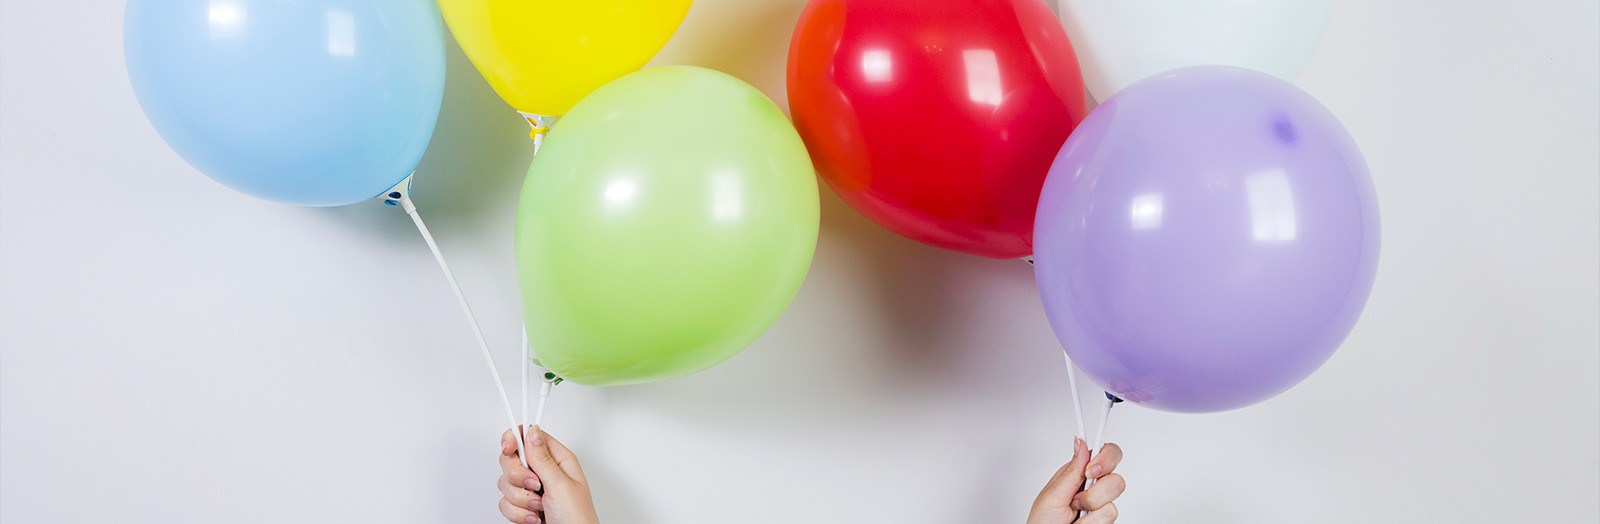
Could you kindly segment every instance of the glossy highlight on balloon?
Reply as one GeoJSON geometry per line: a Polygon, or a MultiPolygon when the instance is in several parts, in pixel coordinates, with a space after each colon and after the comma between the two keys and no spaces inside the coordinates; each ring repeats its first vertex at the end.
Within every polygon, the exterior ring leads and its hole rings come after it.
{"type": "Polygon", "coordinates": [[[1072,47],[1054,14],[1041,0],[812,0],[802,14],[791,43],[787,81],[791,111],[821,175],[843,200],[867,217],[898,234],[933,246],[994,258],[1017,258],[1031,254],[1034,207],[1052,158],[1086,111],[1086,99],[1072,47]]]}
{"type": "Polygon", "coordinates": [[[539,363],[567,380],[588,385],[617,385],[662,380],[698,372],[733,356],[764,333],[792,301],[810,265],[816,244],[820,211],[815,174],[799,136],[779,108],[755,88],[731,76],[699,67],[674,66],[645,69],[596,90],[556,124],[528,171],[518,209],[515,249],[527,330],[539,363]]]}
{"type": "Polygon", "coordinates": [[[437,0],[452,33],[468,57],[500,96],[522,114],[562,116],[592,90],[644,66],[670,39],[686,15],[692,0],[437,0]]]}
{"type": "Polygon", "coordinates": [[[1229,410],[1265,400],[1299,383],[1325,362],[1351,332],[1371,291],[1379,255],[1379,214],[1372,181],[1357,145],[1334,116],[1313,98],[1287,82],[1264,73],[1225,66],[1202,66],[1163,73],[1137,83],[1105,102],[1086,118],[1053,163],[1037,212],[1035,271],[1046,314],[1068,354],[1094,382],[1128,401],[1167,411],[1208,412],[1229,410]]]}
{"type": "Polygon", "coordinates": [[[286,2],[262,0],[129,0],[124,16],[124,48],[130,79],[143,111],[163,139],[189,164],[220,183],[253,196],[297,205],[337,206],[374,198],[407,177],[416,167],[431,138],[443,96],[445,73],[443,25],[433,3],[421,0],[331,0],[315,2],[286,2]]]}

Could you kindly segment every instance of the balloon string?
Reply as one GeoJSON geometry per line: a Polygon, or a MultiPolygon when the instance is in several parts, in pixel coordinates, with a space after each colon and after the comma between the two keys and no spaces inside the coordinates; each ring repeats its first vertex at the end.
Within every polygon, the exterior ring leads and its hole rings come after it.
{"type": "MultiPolygon", "coordinates": [[[[522,348],[522,419],[525,426],[528,422],[528,409],[530,405],[528,395],[529,369],[532,365],[531,352],[531,342],[526,332],[525,323],[523,327],[522,348]]],[[[541,426],[547,401],[555,381],[549,377],[549,372],[541,367],[539,379],[541,384],[535,417],[530,427],[541,426]]]]}
{"type": "MultiPolygon", "coordinates": [[[[529,368],[532,364],[531,341],[527,334],[526,323],[522,327],[522,356],[520,365],[522,386],[522,418],[524,427],[528,427],[528,403],[529,368]]],[[[532,128],[530,135],[533,141],[533,155],[536,157],[540,150],[544,139],[554,121],[552,117],[521,113],[532,128]]],[[[537,406],[531,427],[540,427],[546,409],[547,401],[555,381],[550,373],[541,367],[540,378],[541,384],[537,406]]]]}
{"type": "Polygon", "coordinates": [[[542,383],[538,401],[538,404],[534,421],[534,426],[542,427],[542,419],[544,415],[547,401],[552,389],[553,383],[547,380],[542,383]]]}
{"type": "MultiPolygon", "coordinates": [[[[1069,388],[1071,395],[1076,425],[1075,437],[1081,439],[1087,439],[1082,404],[1076,382],[1077,368],[1069,355],[1063,350],[1063,356],[1067,367],[1069,388]]],[[[1033,267],[1035,263],[1034,257],[1030,255],[1019,259],[1033,267]]]]}
{"type": "Polygon", "coordinates": [[[526,327],[524,323],[521,330],[521,365],[519,366],[521,375],[521,417],[522,425],[518,427],[526,428],[528,420],[529,396],[529,364],[531,344],[526,331],[526,327]]]}
{"type": "MultiPolygon", "coordinates": [[[[1090,447],[1090,460],[1092,461],[1104,441],[1105,431],[1109,421],[1109,417],[1113,406],[1122,400],[1106,392],[1106,401],[1103,407],[1101,420],[1094,439],[1090,447]]],[[[1084,487],[1085,492],[1095,484],[1096,479],[1091,478],[1086,480],[1084,487]]],[[[1079,519],[1087,515],[1088,511],[1079,511],[1079,519]]]]}
{"type": "MultiPolygon", "coordinates": [[[[456,295],[459,303],[471,326],[489,371],[502,401],[507,416],[512,426],[516,429],[517,420],[499,372],[482,331],[459,284],[451,271],[435,241],[408,195],[399,198],[400,205],[412,219],[427,244],[456,295]]],[[[519,429],[516,433],[519,455],[526,468],[528,464],[523,433],[519,429]]]]}
{"type": "Polygon", "coordinates": [[[1076,424],[1076,431],[1075,436],[1080,439],[1087,439],[1082,405],[1075,377],[1077,373],[1077,369],[1070,356],[1063,351],[1063,355],[1067,366],[1068,378],[1076,424]]]}

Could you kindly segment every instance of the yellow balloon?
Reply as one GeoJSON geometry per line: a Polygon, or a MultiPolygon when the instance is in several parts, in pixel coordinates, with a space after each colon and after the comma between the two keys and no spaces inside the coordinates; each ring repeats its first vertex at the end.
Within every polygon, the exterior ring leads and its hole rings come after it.
{"type": "Polygon", "coordinates": [[[523,114],[561,116],[593,90],[617,78],[640,69],[665,45],[684,18],[693,0],[438,0],[439,8],[461,48],[499,95],[523,114]]]}

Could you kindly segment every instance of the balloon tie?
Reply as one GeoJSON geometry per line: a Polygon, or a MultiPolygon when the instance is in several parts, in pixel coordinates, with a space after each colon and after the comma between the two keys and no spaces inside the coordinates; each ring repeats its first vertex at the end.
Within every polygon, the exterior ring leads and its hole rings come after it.
{"type": "Polygon", "coordinates": [[[508,420],[516,430],[516,437],[519,453],[524,466],[528,466],[524,436],[517,426],[517,420],[501,377],[481,328],[459,284],[410,197],[410,187],[412,176],[408,176],[382,196],[386,204],[401,207],[413,221],[429,248],[455,294],[461,308],[473,331],[486,364],[502,401],[508,420]]]}
{"type": "Polygon", "coordinates": [[[530,126],[530,137],[534,142],[536,155],[545,136],[558,118],[558,117],[546,115],[539,115],[519,112],[530,126]]]}

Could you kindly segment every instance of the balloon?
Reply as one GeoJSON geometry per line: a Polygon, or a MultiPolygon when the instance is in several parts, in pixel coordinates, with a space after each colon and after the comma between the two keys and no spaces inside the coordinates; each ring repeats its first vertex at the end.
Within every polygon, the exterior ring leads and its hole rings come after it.
{"type": "Polygon", "coordinates": [[[568,380],[589,385],[617,385],[667,379],[700,371],[733,356],[761,335],[788,306],[807,271],[816,245],[820,210],[816,180],[803,144],[779,108],[753,87],[726,74],[698,67],[672,66],[634,72],[595,91],[557,123],[528,171],[517,213],[516,256],[527,330],[540,364],[568,380]]]}
{"type": "Polygon", "coordinates": [[[822,176],[847,203],[872,220],[896,233],[934,246],[994,258],[1018,258],[1032,253],[1033,211],[1052,157],[1086,111],[1086,99],[1072,48],[1054,15],[1041,0],[812,0],[802,14],[791,43],[787,81],[791,111],[822,176]]]}
{"type": "Polygon", "coordinates": [[[124,45],[130,80],[143,110],[162,138],[194,168],[223,184],[250,195],[286,203],[311,206],[345,205],[376,197],[405,179],[415,169],[431,137],[443,96],[445,69],[443,26],[433,4],[419,0],[331,0],[312,3],[255,0],[129,0],[125,12],[124,45]]]}
{"type": "Polygon", "coordinates": [[[492,87],[511,105],[526,115],[562,116],[587,94],[606,83],[643,67],[666,43],[684,19],[692,0],[437,0],[440,8],[459,45],[492,87]]]}
{"type": "Polygon", "coordinates": [[[1293,387],[1326,361],[1350,332],[1370,294],[1379,254],[1379,216],[1373,185],[1363,159],[1351,137],[1327,108],[1286,81],[1255,71],[1224,66],[1202,66],[1163,73],[1137,83],[1109,99],[1086,118],[1052,165],[1037,212],[1035,273],[1048,318],[1071,358],[1097,383],[1128,401],[1177,412],[1219,412],[1259,402],[1293,387]]]}
{"type": "Polygon", "coordinates": [[[1060,0],[1062,18],[1075,46],[1090,92],[1101,101],[1138,80],[1163,71],[1198,65],[1233,65],[1262,71],[1292,81],[1304,70],[1317,48],[1330,17],[1332,0],[1060,0]]]}

